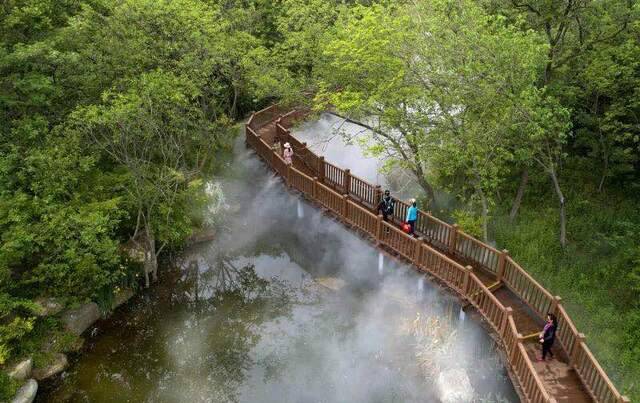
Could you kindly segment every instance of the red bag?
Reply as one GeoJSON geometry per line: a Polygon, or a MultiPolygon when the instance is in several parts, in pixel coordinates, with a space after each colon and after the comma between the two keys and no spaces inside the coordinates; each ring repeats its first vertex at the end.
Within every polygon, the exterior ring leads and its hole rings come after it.
{"type": "Polygon", "coordinates": [[[407,223],[402,223],[401,226],[401,230],[406,233],[409,234],[411,230],[411,226],[407,223]]]}

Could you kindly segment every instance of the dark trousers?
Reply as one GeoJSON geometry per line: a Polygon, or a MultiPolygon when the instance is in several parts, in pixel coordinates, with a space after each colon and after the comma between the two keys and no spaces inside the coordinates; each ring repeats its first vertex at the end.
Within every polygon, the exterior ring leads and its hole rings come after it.
{"type": "Polygon", "coordinates": [[[410,225],[410,234],[412,235],[414,234],[415,226],[416,221],[415,220],[411,220],[406,222],[410,225]]]}
{"type": "Polygon", "coordinates": [[[550,341],[544,341],[542,344],[542,358],[543,360],[546,358],[547,354],[552,358],[554,356],[551,350],[551,348],[553,344],[553,340],[548,340],[550,341]]]}

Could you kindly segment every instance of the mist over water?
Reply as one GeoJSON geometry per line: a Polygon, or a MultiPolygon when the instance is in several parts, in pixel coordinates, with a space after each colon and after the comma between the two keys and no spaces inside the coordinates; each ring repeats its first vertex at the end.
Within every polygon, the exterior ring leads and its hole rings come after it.
{"type": "MultiPolygon", "coordinates": [[[[187,250],[172,269],[164,270],[161,282],[109,319],[99,323],[86,351],[70,368],[59,383],[38,397],[39,401],[148,402],[437,402],[441,394],[417,357],[418,345],[410,326],[418,318],[435,318],[455,335],[451,348],[454,359],[436,363],[440,371],[456,368],[466,371],[474,389],[474,399],[490,397],[489,401],[518,401],[496,352],[494,343],[482,327],[468,316],[462,322],[458,300],[404,264],[381,254],[371,245],[289,191],[239,140],[221,184],[229,208],[216,240],[187,250]]],[[[361,176],[372,174],[366,168],[361,176]]]]}
{"type": "Polygon", "coordinates": [[[399,198],[409,198],[415,196],[420,190],[414,176],[409,172],[397,167],[387,170],[383,169],[384,165],[382,160],[371,155],[366,151],[370,142],[371,132],[367,129],[349,122],[337,116],[327,113],[323,113],[318,120],[312,120],[293,128],[292,132],[300,141],[307,142],[309,148],[318,155],[323,155],[326,160],[342,168],[350,169],[351,173],[371,183],[378,184],[393,191],[399,198]]]}

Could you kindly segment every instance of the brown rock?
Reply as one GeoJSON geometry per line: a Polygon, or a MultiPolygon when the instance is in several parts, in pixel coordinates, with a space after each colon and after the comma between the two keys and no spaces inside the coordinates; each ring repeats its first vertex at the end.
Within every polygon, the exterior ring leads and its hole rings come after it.
{"type": "Polygon", "coordinates": [[[33,362],[31,358],[27,358],[29,359],[24,360],[13,366],[9,372],[9,376],[14,379],[19,381],[23,381],[30,378],[33,366],[33,362]]]}
{"type": "Polygon", "coordinates": [[[11,403],[32,403],[36,396],[38,388],[37,382],[33,379],[29,379],[18,391],[11,403]]]}
{"type": "Polygon", "coordinates": [[[60,373],[66,369],[68,365],[68,361],[66,355],[59,353],[54,354],[54,359],[52,363],[44,368],[37,368],[33,370],[33,376],[36,380],[41,381],[47,379],[56,375],[60,373]]]}
{"type": "Polygon", "coordinates": [[[84,305],[76,309],[69,310],[63,314],[61,319],[66,329],[71,333],[80,336],[83,332],[100,318],[101,314],[98,305],[92,302],[84,305]]]}

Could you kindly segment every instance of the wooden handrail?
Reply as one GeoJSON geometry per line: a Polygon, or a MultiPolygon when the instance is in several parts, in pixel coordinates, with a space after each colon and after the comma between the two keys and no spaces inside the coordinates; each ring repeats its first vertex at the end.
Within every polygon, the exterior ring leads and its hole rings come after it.
{"type": "MultiPolygon", "coordinates": [[[[531,402],[556,402],[545,389],[522,343],[523,337],[517,331],[510,308],[505,308],[495,296],[469,269],[442,253],[450,253],[464,260],[473,262],[496,275],[499,268],[498,280],[502,282],[542,318],[548,312],[555,312],[559,321],[558,338],[569,359],[592,398],[598,402],[627,402],[630,400],[619,393],[591,352],[559,300],[543,287],[508,255],[462,231],[455,225],[451,225],[419,209],[419,221],[424,218],[428,222],[417,227],[417,234],[425,237],[426,242],[412,237],[399,230],[396,226],[382,221],[382,217],[370,213],[377,203],[375,196],[380,191],[379,186],[375,186],[326,161],[306,148],[305,153],[315,159],[309,170],[318,177],[311,177],[291,166],[287,166],[281,156],[275,154],[273,150],[256,132],[255,115],[266,114],[278,106],[273,105],[252,115],[246,125],[246,143],[250,146],[295,188],[307,196],[319,202],[350,223],[375,238],[377,242],[398,252],[418,267],[439,278],[470,301],[489,322],[503,341],[510,364],[513,368],[527,400],[531,402]],[[437,225],[437,237],[418,231],[428,227],[431,223],[437,225]],[[344,181],[348,175],[349,179],[346,187],[344,181]],[[442,228],[447,236],[443,239],[442,228]]],[[[396,198],[395,219],[402,221],[408,205],[396,198]]],[[[276,127],[297,144],[302,144],[290,134],[285,122],[281,118],[276,127]]],[[[294,116],[294,111],[280,117],[294,116]]]]}

